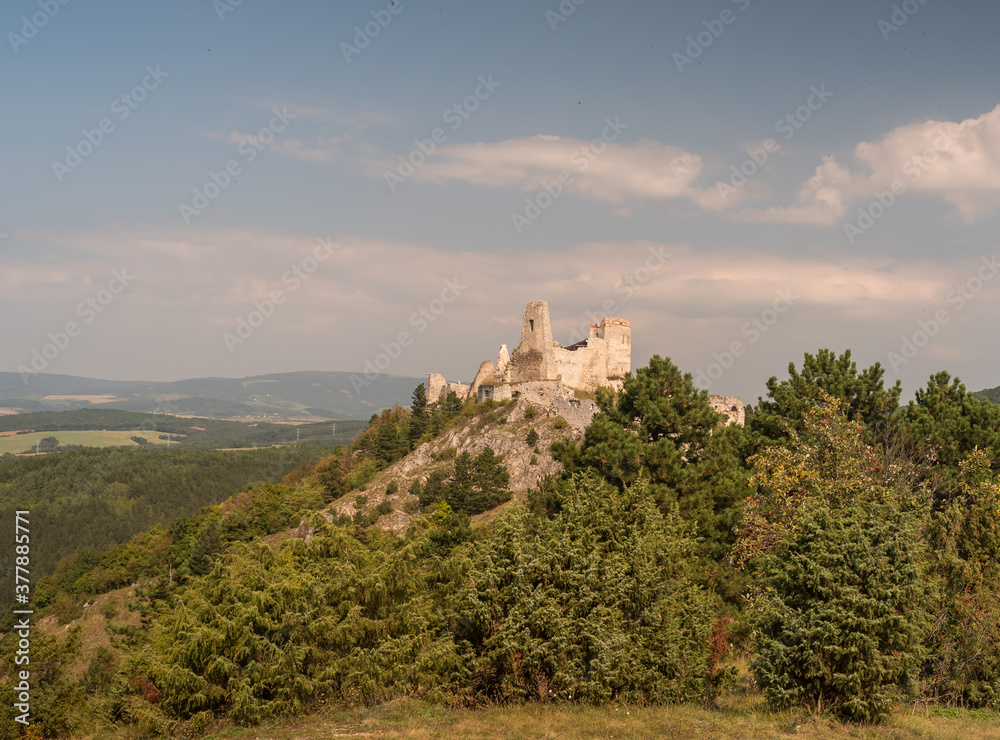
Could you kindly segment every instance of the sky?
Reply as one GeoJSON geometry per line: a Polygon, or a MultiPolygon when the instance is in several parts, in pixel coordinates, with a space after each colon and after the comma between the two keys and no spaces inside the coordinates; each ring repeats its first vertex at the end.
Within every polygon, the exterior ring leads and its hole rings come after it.
{"type": "Polygon", "coordinates": [[[670,358],[703,388],[756,403],[768,380],[819,349],[850,350],[861,368],[880,361],[890,382],[902,378],[906,399],[936,371],[947,370],[973,390],[1000,385],[1000,278],[1000,5],[974,0],[878,0],[529,1],[378,0],[359,2],[231,0],[7,0],[0,10],[0,127],[0,370],[21,373],[28,390],[36,371],[130,381],[322,370],[421,376],[434,371],[467,383],[501,345],[516,346],[526,302],[548,300],[555,339],[569,345],[605,314],[631,320],[633,369],[655,354],[670,358]]]}

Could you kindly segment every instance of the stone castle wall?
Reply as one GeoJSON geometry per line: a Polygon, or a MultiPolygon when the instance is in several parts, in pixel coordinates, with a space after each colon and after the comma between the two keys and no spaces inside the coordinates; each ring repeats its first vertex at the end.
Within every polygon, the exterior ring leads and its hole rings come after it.
{"type": "Polygon", "coordinates": [[[743,403],[739,397],[733,396],[729,396],[709,395],[709,403],[716,412],[724,414],[727,418],[726,425],[735,424],[741,426],[745,426],[745,408],[743,403]]]}
{"type": "MultiPolygon", "coordinates": [[[[482,362],[471,385],[448,382],[443,376],[434,373],[428,374],[427,397],[430,403],[441,401],[453,390],[461,399],[472,397],[479,401],[530,398],[550,409],[554,403],[574,419],[563,416],[573,424],[586,418],[585,427],[596,411],[596,405],[575,398],[573,390],[591,393],[600,387],[622,388],[622,379],[631,372],[631,326],[629,320],[607,317],[590,326],[589,338],[565,347],[553,340],[547,301],[531,301],[527,305],[522,318],[520,344],[509,354],[506,345],[501,346],[495,362],[489,360],[482,362]]],[[[710,396],[709,402],[716,411],[726,415],[728,424],[745,425],[745,410],[741,400],[734,396],[710,396]]]]}

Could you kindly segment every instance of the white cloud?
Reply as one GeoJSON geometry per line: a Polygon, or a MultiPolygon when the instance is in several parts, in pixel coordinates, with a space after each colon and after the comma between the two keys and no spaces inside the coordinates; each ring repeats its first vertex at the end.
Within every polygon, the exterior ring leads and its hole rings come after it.
{"type": "Polygon", "coordinates": [[[895,182],[909,192],[917,192],[940,197],[958,208],[966,224],[1000,206],[1000,104],[990,112],[956,123],[933,120],[897,127],[879,141],[858,143],[853,156],[867,171],[849,171],[830,158],[817,168],[816,174],[802,185],[798,195],[798,205],[765,209],[745,209],[734,216],[742,220],[811,224],[821,226],[833,225],[842,220],[850,202],[875,197],[875,193],[888,191],[895,182]]]}
{"type": "Polygon", "coordinates": [[[515,187],[526,192],[541,190],[546,184],[557,181],[562,171],[572,175],[566,190],[591,199],[620,205],[628,202],[688,198],[707,208],[721,207],[721,199],[715,189],[703,191],[694,185],[703,168],[702,158],[683,149],[648,140],[626,145],[595,140],[599,144],[547,134],[493,143],[456,144],[442,147],[432,160],[416,168],[415,177],[437,182],[453,180],[491,187],[515,187]]]}
{"type": "MultiPolygon", "coordinates": [[[[88,234],[70,233],[18,234],[26,244],[62,248],[59,269],[25,256],[0,274],[4,298],[22,320],[6,325],[3,338],[15,367],[52,331],[77,318],[75,306],[106,283],[113,269],[125,269],[136,278],[50,371],[101,377],[160,379],[212,375],[239,377],[258,373],[313,369],[356,371],[405,331],[414,341],[387,372],[417,377],[433,370],[468,381],[482,359],[493,357],[500,343],[517,344],[521,311],[529,300],[549,300],[556,340],[568,344],[598,315],[615,315],[632,320],[634,363],[640,367],[653,352],[671,357],[688,372],[740,336],[740,327],[771,305],[778,291],[789,291],[798,298],[739,373],[726,381],[752,388],[802,354],[822,346],[864,348],[877,360],[921,319],[948,305],[946,295],[975,272],[978,262],[961,263],[951,259],[912,261],[862,255],[788,256],[635,241],[586,243],[561,251],[532,251],[528,271],[516,250],[454,252],[419,244],[334,236],[335,249],[296,288],[290,277],[316,250],[316,236],[252,231],[177,228],[159,232],[115,230],[88,234]],[[279,290],[284,300],[235,353],[229,353],[222,337],[279,290]],[[414,313],[438,298],[447,281],[458,281],[465,289],[422,333],[412,321],[414,313]]],[[[952,323],[985,326],[1000,309],[1000,292],[983,289],[952,323]]],[[[950,324],[947,337],[934,340],[947,353],[963,335],[950,324]]]]}
{"type": "Polygon", "coordinates": [[[816,168],[816,174],[802,186],[798,195],[798,205],[787,207],[773,207],[766,209],[757,209],[747,208],[733,215],[735,219],[743,221],[793,223],[823,226],[835,224],[843,218],[847,208],[846,200],[853,187],[853,180],[849,171],[837,163],[831,156],[816,168]]]}

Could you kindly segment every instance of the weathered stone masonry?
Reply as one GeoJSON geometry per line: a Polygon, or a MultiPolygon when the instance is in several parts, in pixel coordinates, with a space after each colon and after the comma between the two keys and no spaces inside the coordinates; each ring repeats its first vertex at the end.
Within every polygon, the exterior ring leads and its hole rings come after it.
{"type": "MultiPolygon", "coordinates": [[[[597,414],[597,406],[589,401],[579,402],[572,391],[591,393],[600,387],[622,388],[622,380],[631,370],[631,326],[629,320],[607,317],[590,326],[589,338],[566,347],[553,340],[547,301],[531,301],[523,314],[520,343],[510,354],[505,344],[501,346],[495,362],[489,360],[482,362],[471,385],[449,382],[437,373],[428,374],[427,389],[428,401],[433,403],[444,399],[450,392],[454,392],[462,399],[473,397],[480,401],[487,399],[529,398],[544,404],[558,397],[561,407],[574,400],[574,417],[597,414]]],[[[727,415],[729,423],[744,424],[744,407],[738,397],[711,396],[710,401],[715,410],[727,415]]]]}

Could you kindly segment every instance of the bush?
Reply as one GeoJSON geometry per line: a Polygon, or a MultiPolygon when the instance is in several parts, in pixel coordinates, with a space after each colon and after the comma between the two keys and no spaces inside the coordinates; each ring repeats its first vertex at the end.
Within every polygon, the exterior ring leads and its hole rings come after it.
{"type": "Polygon", "coordinates": [[[601,703],[616,699],[641,703],[697,699],[706,695],[713,670],[711,641],[718,601],[695,584],[689,572],[693,543],[675,508],[665,518],[644,486],[627,487],[621,494],[592,480],[575,480],[562,488],[560,512],[553,518],[534,522],[520,505],[503,514],[495,523],[493,536],[477,546],[465,591],[456,602],[456,640],[469,642],[472,648],[472,689],[479,695],[496,701],[561,700],[601,703]]]}
{"type": "Polygon", "coordinates": [[[833,511],[823,502],[807,505],[797,527],[781,537],[777,548],[761,560],[764,590],[758,595],[754,618],[756,653],[752,671],[772,706],[782,708],[794,704],[809,704],[852,721],[871,722],[883,719],[900,693],[912,689],[919,657],[923,615],[920,610],[922,573],[918,560],[919,548],[915,530],[908,518],[893,507],[862,502],[833,511]]]}
{"type": "Polygon", "coordinates": [[[393,496],[398,492],[399,486],[398,482],[395,480],[388,482],[385,492],[387,496],[393,496]]]}
{"type": "Polygon", "coordinates": [[[566,429],[569,425],[565,419],[561,417],[557,417],[553,423],[553,427],[558,430],[566,429]]]}
{"type": "Polygon", "coordinates": [[[930,545],[930,568],[938,574],[938,588],[931,611],[934,627],[927,639],[928,659],[923,672],[925,693],[931,698],[972,707],[1000,709],[1000,548],[1000,479],[990,472],[990,457],[981,451],[976,451],[961,465],[960,494],[937,512],[928,527],[927,538],[930,545]]]}
{"type": "Polygon", "coordinates": [[[374,476],[378,469],[378,464],[373,458],[364,458],[345,478],[345,486],[347,491],[358,489],[363,489],[374,476]]]}
{"type": "Polygon", "coordinates": [[[533,406],[527,406],[524,411],[524,418],[527,420],[531,420],[535,418],[536,412],[533,406]]]}
{"type": "Polygon", "coordinates": [[[127,654],[121,671],[127,681],[117,689],[128,721],[136,728],[158,728],[149,734],[180,736],[167,730],[177,720],[197,722],[208,713],[244,726],[305,712],[324,700],[373,703],[402,694],[421,696],[434,684],[436,670],[450,676],[457,671],[452,640],[440,636],[443,626],[431,610],[427,581],[413,554],[415,545],[376,531],[358,539],[350,530],[331,526],[315,515],[310,521],[316,535],[308,542],[294,537],[275,552],[263,543],[236,546],[205,578],[196,580],[177,603],[151,624],[145,649],[127,654]]]}
{"type": "Polygon", "coordinates": [[[78,599],[68,594],[64,594],[55,601],[52,607],[52,611],[58,619],[60,625],[65,625],[83,616],[83,609],[78,599]]]}
{"type": "Polygon", "coordinates": [[[529,447],[534,447],[538,443],[539,437],[538,433],[535,429],[531,429],[528,434],[526,438],[526,442],[529,447]]]}

